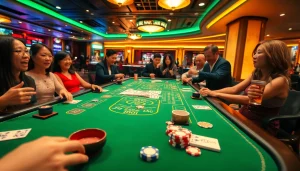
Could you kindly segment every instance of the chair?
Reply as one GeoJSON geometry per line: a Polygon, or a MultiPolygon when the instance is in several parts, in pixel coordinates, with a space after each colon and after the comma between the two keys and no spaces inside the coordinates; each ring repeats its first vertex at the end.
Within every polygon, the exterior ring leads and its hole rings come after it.
{"type": "Polygon", "coordinates": [[[94,84],[95,82],[95,77],[96,77],[94,72],[89,72],[88,75],[88,79],[90,84],[94,84]]]}
{"type": "Polygon", "coordinates": [[[291,77],[291,81],[292,87],[291,85],[292,89],[296,90],[300,90],[298,89],[299,87],[298,88],[299,84],[298,86],[299,82],[298,84],[299,81],[299,75],[297,74],[292,74],[291,77]]]}
{"type": "Polygon", "coordinates": [[[299,91],[289,90],[289,93],[287,99],[285,103],[281,108],[278,116],[267,118],[263,121],[263,128],[267,129],[269,123],[275,120],[279,120],[280,122],[280,127],[277,133],[276,137],[282,141],[283,142],[291,146],[294,151],[299,155],[299,143],[300,143],[299,139],[299,135],[296,134],[299,133],[300,129],[300,93],[299,91]]]}

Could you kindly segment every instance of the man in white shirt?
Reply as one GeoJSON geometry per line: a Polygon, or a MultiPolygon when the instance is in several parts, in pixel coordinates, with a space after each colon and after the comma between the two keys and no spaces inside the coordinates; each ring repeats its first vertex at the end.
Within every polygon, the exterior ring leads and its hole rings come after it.
{"type": "MultiPolygon", "coordinates": [[[[198,54],[195,58],[195,66],[191,67],[191,69],[198,71],[196,72],[202,71],[203,68],[206,61],[205,56],[202,54],[198,54]]],[[[192,77],[198,77],[198,73],[197,73],[193,75],[188,74],[188,72],[186,72],[182,74],[182,81],[184,82],[188,82],[192,80],[192,77]]]]}

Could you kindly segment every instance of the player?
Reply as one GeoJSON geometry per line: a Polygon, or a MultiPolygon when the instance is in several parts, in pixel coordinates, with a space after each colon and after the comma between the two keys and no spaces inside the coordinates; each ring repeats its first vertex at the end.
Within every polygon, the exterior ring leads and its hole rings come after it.
{"type": "Polygon", "coordinates": [[[182,81],[185,82],[190,82],[192,79],[192,77],[198,77],[198,73],[202,71],[205,63],[206,61],[205,56],[202,54],[200,54],[196,56],[195,59],[195,66],[194,66],[190,69],[194,69],[198,72],[194,75],[189,75],[188,72],[183,73],[182,76],[182,81]]]}
{"type": "Polygon", "coordinates": [[[24,104],[32,103],[36,102],[35,81],[31,78],[23,73],[28,69],[28,62],[30,58],[28,50],[26,48],[24,43],[18,40],[11,37],[0,37],[0,78],[1,82],[0,87],[0,113],[12,108],[16,109],[16,104],[20,108],[25,107],[24,104]]]}
{"type": "Polygon", "coordinates": [[[157,53],[155,55],[154,53],[153,62],[151,63],[146,65],[143,71],[142,70],[142,75],[145,77],[149,77],[153,78],[158,77],[162,77],[162,73],[160,69],[161,55],[157,53]]]}
{"type": "Polygon", "coordinates": [[[29,66],[28,70],[29,70],[26,74],[32,77],[35,81],[36,85],[37,99],[38,103],[48,102],[49,101],[54,99],[54,97],[55,91],[62,99],[64,95],[68,101],[71,101],[73,98],[72,94],[67,91],[59,82],[56,78],[54,74],[50,72],[53,59],[52,51],[45,45],[43,44],[33,44],[30,49],[31,57],[29,62],[29,66]]]}
{"type": "Polygon", "coordinates": [[[88,156],[84,155],[85,151],[84,146],[77,141],[70,141],[69,139],[62,137],[42,137],[38,139],[24,144],[23,144],[0,159],[0,166],[1,170],[6,171],[66,171],[66,166],[84,163],[88,162],[88,156]],[[75,151],[80,153],[71,153],[75,151]],[[70,153],[72,154],[65,154],[70,153]]]}
{"type": "Polygon", "coordinates": [[[107,50],[105,59],[101,62],[96,65],[96,75],[95,84],[99,85],[113,81],[114,79],[118,80],[122,80],[124,78],[124,74],[120,73],[119,72],[116,65],[115,64],[117,56],[117,53],[113,50],[107,50]]]}
{"type": "Polygon", "coordinates": [[[163,65],[161,67],[162,76],[166,78],[176,78],[177,73],[178,75],[178,70],[176,64],[175,66],[174,60],[170,54],[166,54],[166,55],[163,60],[163,65]]]}
{"type": "Polygon", "coordinates": [[[69,53],[62,51],[55,53],[54,59],[53,70],[53,71],[57,79],[69,92],[74,93],[80,91],[80,86],[81,86],[87,89],[91,89],[93,90],[98,89],[101,93],[102,89],[100,86],[88,83],[83,79],[80,76],[77,72],[75,72],[72,66],[72,60],[69,53]]]}

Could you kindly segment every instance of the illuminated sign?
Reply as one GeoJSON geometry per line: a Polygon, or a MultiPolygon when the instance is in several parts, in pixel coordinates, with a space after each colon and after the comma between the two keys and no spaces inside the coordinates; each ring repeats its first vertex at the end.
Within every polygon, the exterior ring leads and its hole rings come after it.
{"type": "Polygon", "coordinates": [[[8,29],[4,28],[0,28],[0,35],[12,35],[13,34],[13,30],[8,29]]]}
{"type": "Polygon", "coordinates": [[[61,39],[59,38],[54,38],[54,42],[58,44],[61,43],[61,39]]]}

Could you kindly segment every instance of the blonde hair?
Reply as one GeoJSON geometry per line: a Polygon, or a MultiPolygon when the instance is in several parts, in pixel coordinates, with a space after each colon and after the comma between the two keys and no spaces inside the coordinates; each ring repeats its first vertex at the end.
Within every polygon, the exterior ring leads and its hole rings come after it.
{"type": "MultiPolygon", "coordinates": [[[[270,80],[269,81],[280,76],[286,77],[287,80],[289,80],[289,70],[291,65],[290,54],[289,50],[287,46],[284,42],[277,40],[266,40],[268,41],[259,42],[261,43],[257,44],[253,52],[253,54],[254,54],[259,46],[261,47],[263,51],[266,55],[267,62],[269,65],[271,69],[271,71],[269,75],[270,80]]],[[[253,76],[254,79],[260,79],[262,76],[261,70],[259,69],[255,69],[253,76]]]]}

